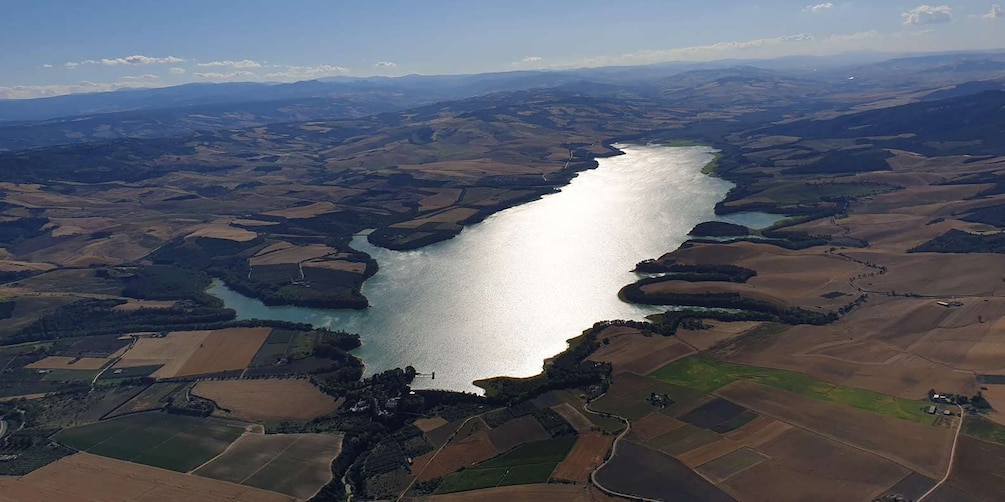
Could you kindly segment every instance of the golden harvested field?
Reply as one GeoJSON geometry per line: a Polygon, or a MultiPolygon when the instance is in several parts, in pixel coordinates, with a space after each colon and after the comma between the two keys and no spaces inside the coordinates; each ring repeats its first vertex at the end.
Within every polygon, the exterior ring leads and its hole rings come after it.
{"type": "Polygon", "coordinates": [[[88,357],[80,358],[54,356],[50,356],[26,366],[31,369],[63,369],[86,370],[96,370],[101,368],[110,362],[110,359],[104,358],[92,358],[88,357]]]}
{"type": "Polygon", "coordinates": [[[272,332],[272,328],[262,327],[260,328],[234,328],[212,331],[195,352],[186,360],[184,365],[172,376],[188,376],[246,369],[261,346],[272,332]]]}
{"type": "Polygon", "coordinates": [[[264,249],[248,261],[251,266],[275,265],[280,264],[295,264],[319,258],[336,253],[335,249],[324,245],[310,244],[312,245],[286,247],[269,251],[269,248],[264,249]]]}
{"type": "Polygon", "coordinates": [[[151,376],[155,378],[169,378],[177,376],[187,376],[245,369],[271,332],[271,328],[230,328],[221,330],[203,331],[173,332],[162,338],[147,337],[139,339],[130,350],[125,353],[115,368],[123,368],[152,365],[164,365],[151,376]]]}
{"type": "Polygon", "coordinates": [[[269,502],[292,501],[292,497],[258,489],[199,477],[84,453],[76,453],[13,481],[4,481],[0,486],[0,502],[154,502],[174,500],[194,500],[210,502],[229,502],[237,500],[251,502],[269,502]]]}
{"type": "Polygon", "coordinates": [[[755,411],[781,420],[832,439],[870,452],[937,479],[945,472],[953,439],[953,430],[889,417],[799,395],[775,388],[744,382],[736,382],[718,390],[716,394],[755,411]]]}
{"type": "Polygon", "coordinates": [[[292,496],[300,500],[308,500],[332,478],[331,464],[341,451],[342,436],[331,434],[245,434],[222,454],[193,472],[197,475],[247,486],[252,486],[292,496]]]}
{"type": "Polygon", "coordinates": [[[677,359],[695,353],[691,348],[672,337],[667,337],[656,335],[644,336],[639,329],[615,326],[607,328],[597,335],[599,340],[609,340],[609,343],[602,344],[599,349],[589,356],[588,360],[600,362],[608,362],[612,364],[614,373],[629,372],[645,375],[677,359]]]}
{"type": "Polygon", "coordinates": [[[575,429],[580,432],[594,428],[594,424],[577,409],[568,403],[562,403],[550,408],[564,419],[575,429]]]}
{"type": "Polygon", "coordinates": [[[487,431],[480,431],[461,440],[447,445],[437,455],[436,451],[428,453],[415,459],[412,466],[412,473],[417,476],[418,481],[426,481],[447,475],[459,469],[494,457],[499,453],[490,440],[487,431]]]}
{"type": "Polygon", "coordinates": [[[871,500],[905,477],[911,471],[899,465],[874,455],[845,446],[799,429],[792,429],[758,450],[771,458],[731,477],[719,486],[735,497],[746,502],[809,501],[822,501],[845,502],[852,500],[871,500]]]}
{"type": "Polygon", "coordinates": [[[429,432],[449,423],[441,417],[434,417],[432,418],[423,418],[415,420],[413,424],[423,432],[429,432]]]}
{"type": "Polygon", "coordinates": [[[305,269],[322,269],[347,272],[357,274],[364,274],[366,270],[366,263],[343,260],[313,260],[302,264],[305,269]]]}
{"type": "Polygon", "coordinates": [[[215,401],[218,406],[231,410],[223,416],[245,420],[267,422],[283,420],[307,421],[337,410],[335,399],[321,392],[308,381],[300,379],[257,379],[255,380],[235,380],[201,381],[193,390],[194,394],[215,401]]]}
{"type": "Polygon", "coordinates": [[[243,242],[251,241],[257,238],[258,234],[241,228],[231,226],[225,223],[217,223],[200,227],[188,235],[187,238],[193,238],[202,237],[243,242]]]}
{"type": "Polygon", "coordinates": [[[610,497],[594,487],[578,485],[548,484],[532,484],[526,485],[506,486],[463,492],[425,497],[419,500],[431,502],[501,502],[526,501],[577,502],[609,502],[620,501],[624,499],[610,497]]]}
{"type": "Polygon", "coordinates": [[[551,475],[553,479],[583,483],[587,483],[591,472],[604,461],[607,452],[612,444],[614,437],[597,432],[589,432],[584,434],[580,434],[575,444],[569,454],[556,468],[551,475]]]}
{"type": "Polygon", "coordinates": [[[114,307],[113,310],[126,312],[139,310],[142,309],[167,309],[175,306],[177,302],[171,301],[134,300],[129,300],[128,302],[114,307]]]}

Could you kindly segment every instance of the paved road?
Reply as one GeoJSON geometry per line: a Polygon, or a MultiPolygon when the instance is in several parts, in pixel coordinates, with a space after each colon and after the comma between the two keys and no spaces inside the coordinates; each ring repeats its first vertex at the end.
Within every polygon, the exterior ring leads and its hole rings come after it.
{"type": "Polygon", "coordinates": [[[918,498],[916,502],[921,502],[934,492],[947,481],[950,475],[951,474],[960,434],[965,416],[965,412],[961,405],[957,405],[960,411],[960,418],[952,446],[948,467],[945,475],[938,483],[925,493],[918,498]]]}

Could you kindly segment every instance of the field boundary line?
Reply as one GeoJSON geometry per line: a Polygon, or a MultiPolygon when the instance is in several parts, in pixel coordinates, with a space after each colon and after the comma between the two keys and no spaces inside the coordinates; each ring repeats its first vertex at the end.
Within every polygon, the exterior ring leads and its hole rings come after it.
{"type": "Polygon", "coordinates": [[[626,427],[612,442],[611,455],[600,465],[591,472],[589,478],[591,483],[604,492],[610,495],[635,500],[640,500],[644,502],[661,502],[655,499],[650,499],[643,497],[621,493],[605,487],[596,480],[596,473],[613,460],[616,454],[619,442],[630,432],[631,428],[630,421],[626,418],[618,415],[591,410],[589,406],[592,401],[602,398],[607,392],[584,404],[583,409],[588,412],[595,415],[613,417],[620,419],[625,423],[626,427]]]}
{"type": "Polygon", "coordinates": [[[238,483],[242,485],[246,482],[259,472],[268,466],[287,451],[302,440],[304,438],[299,437],[280,451],[267,462],[243,479],[238,483]]]}
{"type": "Polygon", "coordinates": [[[946,473],[940,481],[925,493],[918,498],[916,502],[920,502],[933,493],[947,481],[951,474],[958,444],[958,440],[961,432],[963,423],[965,419],[965,412],[961,405],[956,404],[960,411],[960,417],[950,454],[949,463],[946,473]]]}
{"type": "Polygon", "coordinates": [[[252,433],[246,430],[241,435],[232,442],[222,451],[217,455],[211,458],[205,462],[187,472],[189,474],[193,474],[196,470],[200,469],[220,457],[229,450],[242,439],[247,435],[252,434],[252,433]]]}

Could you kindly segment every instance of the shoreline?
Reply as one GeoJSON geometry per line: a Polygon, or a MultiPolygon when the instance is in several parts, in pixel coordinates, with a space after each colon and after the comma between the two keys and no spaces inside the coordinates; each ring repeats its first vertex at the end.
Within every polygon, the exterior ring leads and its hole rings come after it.
{"type": "MultiPolygon", "coordinates": [[[[718,150],[713,147],[703,144],[676,145],[672,144],[668,145],[661,141],[654,140],[644,143],[640,143],[640,146],[647,147],[685,148],[690,147],[700,147],[705,149],[714,150],[708,153],[718,153],[718,150]]],[[[564,340],[561,348],[554,352],[550,353],[543,357],[541,361],[542,365],[538,367],[538,371],[551,360],[553,360],[569,349],[569,339],[564,340]]],[[[606,146],[612,150],[606,157],[613,157],[627,154],[620,148],[635,146],[632,144],[628,144],[621,142],[613,142],[606,146]]],[[[480,388],[480,393],[485,392],[474,381],[489,380],[499,378],[511,378],[503,376],[506,373],[501,373],[495,374],[489,373],[489,375],[484,377],[477,377],[471,381],[465,383],[480,388]]],[[[613,313],[613,316],[606,317],[602,314],[590,319],[588,322],[582,324],[582,326],[589,326],[590,323],[594,323],[598,321],[605,321],[611,319],[616,319],[624,314],[613,313]]],[[[714,163],[716,159],[711,159],[697,169],[701,174],[701,178],[717,178],[717,176],[711,175],[704,171],[708,165],[714,163]]],[[[340,329],[347,329],[359,332],[360,328],[351,326],[352,322],[351,320],[348,327],[343,319],[340,329]]],[[[637,319],[629,322],[643,322],[647,314],[640,314],[637,316],[626,317],[629,319],[637,319]]],[[[647,306],[634,302],[628,302],[618,299],[618,302],[643,308],[647,306]]],[[[617,287],[608,292],[613,297],[617,297],[618,288],[624,285],[619,282],[617,287]]],[[[373,235],[365,230],[356,234],[356,237],[364,237],[362,236],[373,235]]],[[[578,324],[574,326],[570,325],[570,332],[581,330],[581,325],[578,324]]],[[[576,171],[574,174],[567,179],[571,182],[577,176],[579,172],[586,171],[586,169],[576,171]]],[[[415,359],[394,364],[400,365],[407,364],[416,364],[415,359]]],[[[716,198],[708,202],[710,207],[720,199],[716,198]]],[[[594,164],[589,168],[592,169],[599,167],[599,163],[594,160],[594,164]]],[[[541,373],[535,373],[523,378],[534,378],[541,373]]],[[[367,365],[372,367],[372,357],[364,358],[370,363],[367,365]]],[[[460,387],[454,386],[449,387],[430,387],[433,388],[448,388],[459,389],[460,387]]],[[[646,258],[640,255],[632,258],[634,262],[638,258],[646,258]]],[[[727,190],[732,187],[726,186],[717,190],[727,190]]],[[[688,242],[686,238],[681,241],[678,247],[684,242],[688,242]]],[[[374,245],[369,238],[365,242],[374,245]]],[[[225,287],[229,287],[225,281],[221,281],[225,287]]],[[[317,309],[320,313],[328,309],[317,309]]],[[[515,204],[503,209],[507,209],[510,207],[514,207],[519,204],[515,204]]],[[[357,251],[366,253],[360,249],[352,248],[357,251]]],[[[240,291],[231,290],[244,296],[240,291]]],[[[557,190],[551,193],[560,193],[557,190]]],[[[719,197],[725,196],[724,194],[717,196],[719,197]]],[[[365,341],[363,345],[368,345],[365,341]]],[[[360,354],[358,357],[363,358],[360,354]]],[[[380,255],[372,255],[372,257],[380,255]]],[[[467,389],[465,392],[469,392],[467,389]]],[[[502,210],[496,211],[501,212],[502,210]]]]}

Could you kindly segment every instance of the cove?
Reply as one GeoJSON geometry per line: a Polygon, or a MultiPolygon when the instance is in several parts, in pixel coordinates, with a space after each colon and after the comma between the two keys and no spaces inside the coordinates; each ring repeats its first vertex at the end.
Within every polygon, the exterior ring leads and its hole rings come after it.
{"type": "Polygon", "coordinates": [[[602,319],[637,319],[666,309],[626,304],[617,298],[619,288],[640,278],[631,271],[640,260],[659,256],[680,246],[696,223],[716,219],[759,228],[772,224],[779,216],[754,213],[715,217],[712,206],[724,197],[732,184],[700,173],[703,166],[713,160],[714,150],[706,147],[680,147],[617,145],[626,155],[600,159],[598,168],[581,173],[559,192],[497,213],[480,223],[468,227],[455,238],[412,251],[392,251],[369,244],[365,236],[355,236],[351,246],[376,258],[381,270],[362,287],[372,306],[364,311],[311,309],[299,307],[270,307],[232,291],[216,280],[208,291],[237,311],[239,319],[261,318],[303,322],[361,334],[363,346],[355,352],[367,366],[367,374],[412,364],[420,373],[436,373],[436,378],[418,377],[414,387],[480,392],[471,382],[493,376],[525,377],[540,373],[544,360],[566,349],[566,341],[602,319]]]}

